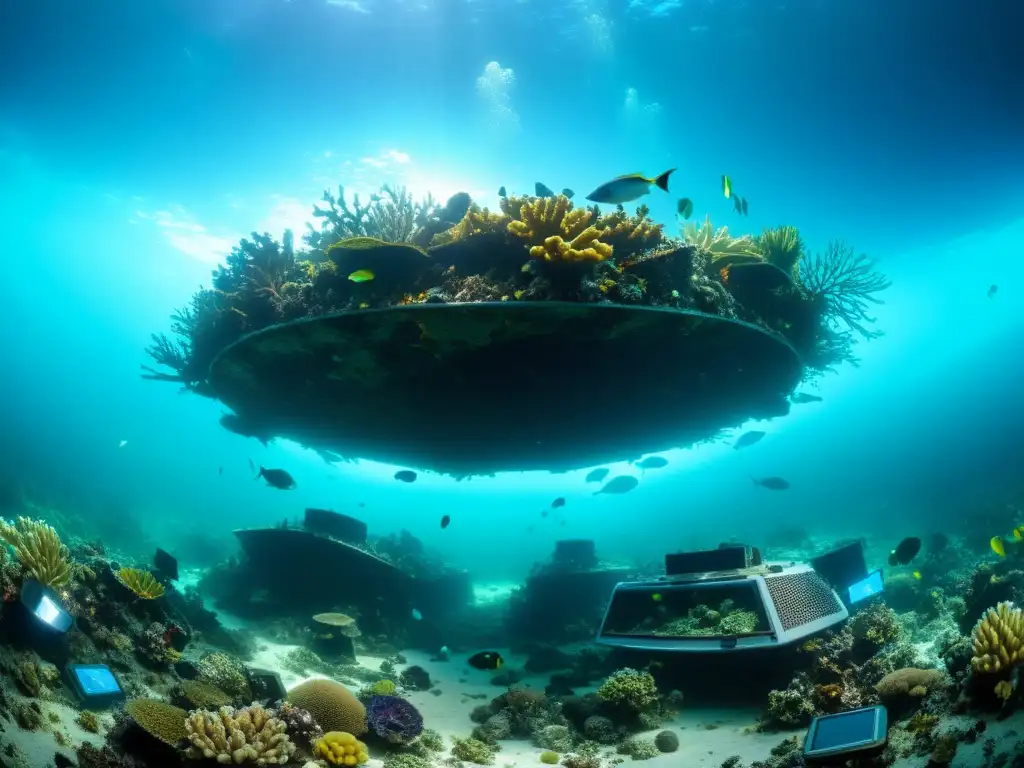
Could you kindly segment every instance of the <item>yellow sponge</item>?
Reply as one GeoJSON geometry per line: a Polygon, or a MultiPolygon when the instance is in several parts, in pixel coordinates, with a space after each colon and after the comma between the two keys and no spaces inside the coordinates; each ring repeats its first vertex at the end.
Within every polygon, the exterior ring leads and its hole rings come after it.
{"type": "Polygon", "coordinates": [[[316,742],[314,749],[315,756],[322,758],[332,765],[355,766],[365,764],[369,758],[366,745],[357,739],[353,734],[346,732],[333,731],[327,733],[316,742]]]}

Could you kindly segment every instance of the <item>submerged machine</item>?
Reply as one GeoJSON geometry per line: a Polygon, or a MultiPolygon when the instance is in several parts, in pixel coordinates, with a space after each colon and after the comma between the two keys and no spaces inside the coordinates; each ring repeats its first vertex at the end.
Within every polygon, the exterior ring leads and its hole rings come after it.
{"type": "MultiPolygon", "coordinates": [[[[689,652],[721,652],[789,645],[844,621],[850,613],[836,589],[835,574],[842,571],[842,590],[862,577],[848,548],[837,551],[831,561],[842,564],[826,577],[813,564],[792,562],[763,562],[756,547],[731,546],[713,550],[666,555],[666,576],[648,581],[619,583],[615,586],[597,637],[600,644],[631,649],[689,652]]],[[[829,556],[822,556],[823,571],[828,571],[829,556]]]]}

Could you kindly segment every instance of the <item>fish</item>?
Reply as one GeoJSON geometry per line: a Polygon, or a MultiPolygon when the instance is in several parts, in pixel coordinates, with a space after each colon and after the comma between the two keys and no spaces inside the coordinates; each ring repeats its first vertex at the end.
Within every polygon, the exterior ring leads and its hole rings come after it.
{"type": "Polygon", "coordinates": [[[824,398],[809,393],[799,392],[800,393],[795,393],[790,397],[790,401],[795,404],[803,404],[815,402],[821,402],[824,398]]]}
{"type": "Polygon", "coordinates": [[[677,169],[671,169],[654,178],[648,178],[638,173],[629,174],[618,177],[601,185],[588,195],[586,199],[596,203],[623,204],[634,201],[649,193],[651,185],[656,185],[665,192],[669,191],[668,184],[669,176],[677,169]]]}
{"type": "Polygon", "coordinates": [[[998,285],[992,284],[989,288],[986,295],[990,299],[994,297],[998,291],[998,285]]]}
{"type": "Polygon", "coordinates": [[[730,199],[732,195],[732,186],[731,179],[726,175],[721,175],[722,186],[722,190],[725,198],[730,199]]]}
{"type": "Polygon", "coordinates": [[[374,271],[367,269],[360,269],[351,273],[348,277],[349,280],[356,283],[360,283],[372,281],[375,277],[374,271]]]}
{"type": "Polygon", "coordinates": [[[157,548],[153,560],[155,568],[171,580],[177,580],[179,575],[178,570],[178,562],[174,557],[161,548],[157,548]]]}
{"type": "Polygon", "coordinates": [[[410,615],[414,620],[419,621],[423,619],[423,615],[418,609],[414,607],[411,611],[410,615]]]}
{"type": "Polygon", "coordinates": [[[766,432],[757,430],[753,430],[747,432],[740,436],[732,447],[737,450],[752,446],[760,441],[766,434],[766,432]]]}
{"type": "Polygon", "coordinates": [[[500,653],[493,651],[484,651],[473,655],[466,661],[470,666],[479,670],[496,670],[501,668],[504,663],[504,661],[500,653]]]}
{"type": "Polygon", "coordinates": [[[558,497],[552,501],[551,506],[553,508],[557,508],[564,507],[566,503],[565,497],[558,497]]]}
{"type": "Polygon", "coordinates": [[[626,493],[634,489],[639,485],[639,481],[636,477],[629,475],[621,475],[614,478],[607,483],[598,491],[594,494],[611,494],[616,495],[626,493]]]}
{"type": "Polygon", "coordinates": [[[609,474],[609,470],[606,468],[597,468],[588,473],[585,478],[585,482],[589,483],[594,482],[600,482],[609,474]]]}
{"type": "Polygon", "coordinates": [[[746,199],[738,195],[733,195],[734,207],[734,211],[741,215],[748,215],[748,208],[746,199]]]}
{"type": "Polygon", "coordinates": [[[742,216],[748,216],[748,204],[747,200],[744,196],[742,199],[741,197],[742,205],[742,216]]]}
{"type": "Polygon", "coordinates": [[[1001,537],[997,536],[993,536],[990,540],[990,546],[994,553],[995,553],[1000,557],[1005,557],[1005,546],[1001,537]]]}
{"type": "Polygon", "coordinates": [[[417,473],[411,470],[399,470],[394,475],[394,479],[407,483],[411,483],[415,482],[418,476],[417,473]]]}
{"type": "Polygon", "coordinates": [[[1024,526],[1020,526],[1014,528],[1012,532],[1013,537],[1015,541],[1021,541],[1024,537],[1024,526]]]}
{"type": "Polygon", "coordinates": [[[652,600],[656,602],[660,602],[663,598],[662,594],[660,593],[656,593],[652,594],[652,600]]]}
{"type": "Polygon", "coordinates": [[[290,490],[295,488],[297,484],[290,474],[286,471],[282,469],[266,469],[261,465],[258,473],[254,479],[258,479],[262,477],[272,487],[282,490],[290,490]]]}
{"type": "Polygon", "coordinates": [[[660,456],[651,456],[635,464],[638,467],[642,469],[653,469],[662,468],[668,465],[668,460],[660,456]]]}
{"type": "Polygon", "coordinates": [[[498,190],[498,196],[502,198],[506,198],[507,194],[505,186],[500,186],[498,190]]]}
{"type": "Polygon", "coordinates": [[[449,525],[451,521],[451,516],[446,514],[441,517],[440,525],[442,530],[446,529],[449,525]]]}
{"type": "Polygon", "coordinates": [[[755,485],[763,487],[770,490],[785,490],[791,487],[790,482],[781,477],[775,476],[760,479],[752,478],[755,485]]]}
{"type": "Polygon", "coordinates": [[[890,566],[907,565],[917,556],[921,548],[922,542],[919,537],[907,537],[900,542],[890,553],[888,560],[890,566]]]}
{"type": "Polygon", "coordinates": [[[913,578],[917,580],[921,580],[922,579],[922,575],[920,570],[915,569],[911,574],[913,578]]]}
{"type": "Polygon", "coordinates": [[[540,198],[546,198],[555,197],[556,193],[544,184],[540,182],[535,182],[535,195],[540,198]]]}
{"type": "Polygon", "coordinates": [[[563,188],[561,194],[570,200],[574,197],[574,191],[568,188],[563,188]]]}
{"type": "Polygon", "coordinates": [[[253,461],[250,456],[250,458],[248,458],[248,464],[251,472],[256,472],[256,467],[253,461]]]}
{"type": "Polygon", "coordinates": [[[682,198],[678,200],[677,207],[677,214],[685,219],[689,219],[692,215],[694,207],[691,199],[687,198],[682,198]]]}
{"type": "Polygon", "coordinates": [[[118,448],[122,448],[126,446],[128,442],[127,440],[120,440],[118,448]]]}

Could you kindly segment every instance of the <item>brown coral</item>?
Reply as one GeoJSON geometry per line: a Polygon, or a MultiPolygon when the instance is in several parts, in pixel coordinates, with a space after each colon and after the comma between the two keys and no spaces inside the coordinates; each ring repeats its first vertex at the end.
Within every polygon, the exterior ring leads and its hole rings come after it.
{"type": "Polygon", "coordinates": [[[922,697],[932,690],[942,685],[944,678],[942,672],[936,669],[903,668],[887,674],[875,687],[876,691],[883,699],[903,696],[922,697]]]}
{"type": "Polygon", "coordinates": [[[993,609],[989,609],[975,625],[972,635],[973,650],[972,669],[979,674],[995,673],[1013,666],[1024,659],[1024,612],[1007,602],[1001,602],[993,609]]]}
{"type": "Polygon", "coordinates": [[[367,731],[365,705],[343,685],[328,679],[313,679],[300,684],[288,692],[287,700],[294,706],[309,711],[318,724],[325,731],[343,731],[359,736],[367,731]]]}
{"type": "Polygon", "coordinates": [[[124,709],[134,722],[151,736],[167,744],[174,746],[180,741],[187,738],[187,733],[185,724],[188,714],[185,710],[158,700],[141,698],[129,701],[125,704],[124,709]]]}

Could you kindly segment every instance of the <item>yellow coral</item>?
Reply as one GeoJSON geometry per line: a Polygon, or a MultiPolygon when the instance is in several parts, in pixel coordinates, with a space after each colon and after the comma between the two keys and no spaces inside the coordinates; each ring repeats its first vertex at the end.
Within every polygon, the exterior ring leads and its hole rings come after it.
{"type": "Polygon", "coordinates": [[[129,701],[124,705],[124,710],[136,724],[156,739],[173,746],[188,736],[185,724],[188,714],[185,710],[155,699],[140,698],[129,701]]]}
{"type": "Polygon", "coordinates": [[[124,586],[137,596],[144,599],[155,599],[164,595],[165,589],[150,572],[140,569],[123,567],[114,573],[116,579],[124,586]]]}
{"type": "Polygon", "coordinates": [[[997,683],[994,689],[995,695],[1003,701],[1007,701],[1013,693],[1013,685],[1008,681],[1003,680],[997,683]]]}
{"type": "Polygon", "coordinates": [[[18,517],[14,525],[0,519],[0,537],[15,550],[16,557],[29,574],[41,584],[54,588],[65,586],[71,577],[72,567],[69,551],[61,541],[54,528],[40,520],[18,517]]]}
{"type": "Polygon", "coordinates": [[[603,231],[592,226],[587,228],[574,237],[571,241],[567,242],[560,236],[551,236],[545,239],[543,245],[533,246],[529,251],[531,257],[545,261],[580,262],[586,261],[595,262],[603,261],[611,257],[613,252],[612,247],[598,240],[603,231]]]}
{"type": "MultiPolygon", "coordinates": [[[[508,232],[533,244],[545,243],[552,237],[571,240],[589,230],[593,212],[585,208],[574,209],[569,199],[562,195],[552,198],[537,198],[523,204],[520,209],[520,219],[511,221],[507,225],[508,232]]],[[[600,235],[603,231],[596,228],[591,228],[600,235]]]]}
{"type": "Polygon", "coordinates": [[[734,237],[729,234],[728,227],[714,228],[707,215],[704,222],[699,228],[695,222],[687,222],[683,230],[683,236],[685,241],[703,250],[710,252],[712,260],[711,268],[716,270],[739,263],[747,263],[763,261],[763,257],[752,238],[748,235],[734,237]]]}
{"type": "Polygon", "coordinates": [[[637,208],[635,216],[629,216],[621,207],[612,213],[601,217],[596,224],[605,230],[601,237],[602,241],[611,246],[618,253],[620,258],[627,254],[658,247],[664,241],[663,226],[652,221],[648,216],[649,210],[644,204],[637,208]]]}
{"type": "Polygon", "coordinates": [[[325,735],[316,742],[314,749],[314,755],[322,758],[332,765],[356,766],[366,763],[369,759],[367,747],[352,734],[347,732],[334,731],[323,734],[325,735]]]}
{"type": "Polygon", "coordinates": [[[989,609],[975,625],[972,636],[973,650],[972,667],[975,673],[995,673],[1010,667],[1024,660],[1024,612],[1007,602],[1001,602],[993,609],[989,609]]]}
{"type": "Polygon", "coordinates": [[[236,710],[230,707],[221,707],[218,712],[199,710],[189,713],[185,725],[191,746],[186,750],[186,755],[191,758],[215,759],[219,763],[241,764],[248,761],[260,765],[283,765],[289,762],[297,747],[289,738],[284,722],[274,717],[258,703],[248,707],[236,710]]]}
{"type": "Polygon", "coordinates": [[[441,244],[478,235],[504,233],[507,217],[499,213],[492,212],[487,208],[482,208],[473,204],[467,211],[462,220],[449,230],[435,238],[434,244],[441,244]]]}

